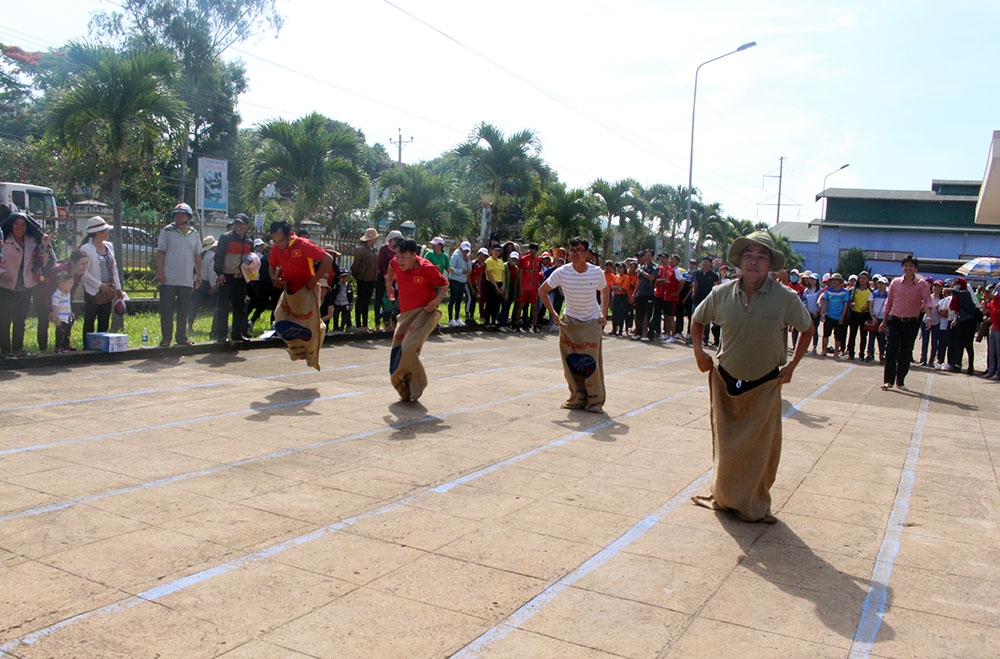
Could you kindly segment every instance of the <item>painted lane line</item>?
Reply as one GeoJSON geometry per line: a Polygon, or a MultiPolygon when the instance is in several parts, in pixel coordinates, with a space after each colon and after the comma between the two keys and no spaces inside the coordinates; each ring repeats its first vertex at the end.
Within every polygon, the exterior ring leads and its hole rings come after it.
{"type": "MultiPolygon", "coordinates": [[[[8,407],[0,407],[0,412],[24,410],[110,400],[122,398],[177,391],[198,389],[260,381],[275,380],[304,375],[315,375],[319,373],[328,373],[365,367],[382,365],[387,363],[386,359],[358,364],[341,366],[322,369],[318,372],[308,371],[240,379],[156,389],[151,389],[98,396],[47,402],[8,407]]],[[[424,356],[423,359],[433,359],[506,350],[519,350],[535,346],[531,345],[526,345],[436,354],[424,356]]]]}
{"type": "Polygon", "coordinates": [[[914,469],[918,459],[928,412],[932,382],[934,375],[930,374],[926,381],[919,410],[911,435],[911,439],[897,489],[897,493],[876,560],[869,586],[862,608],[861,616],[848,655],[853,659],[865,659],[869,657],[881,626],[887,604],[889,583],[899,546],[915,478],[914,469]]]}
{"type": "MultiPolygon", "coordinates": [[[[552,386],[518,394],[506,398],[435,414],[430,414],[400,423],[391,424],[349,435],[302,446],[283,449],[266,454],[243,459],[202,469],[169,476],[125,487],[112,489],[84,496],[68,498],[41,506],[7,513],[0,516],[0,523],[13,520],[66,509],[77,505],[82,504],[217,473],[255,463],[313,450],[348,441],[366,438],[386,432],[403,429],[419,424],[443,419],[460,414],[510,402],[561,388],[563,384],[552,386]]],[[[688,355],[607,375],[611,377],[632,373],[637,370],[662,366],[692,357],[688,355]]],[[[647,408],[638,408],[641,412],[647,408]]]]}
{"type": "MultiPolygon", "coordinates": [[[[136,428],[60,441],[9,449],[0,450],[0,456],[33,451],[90,441],[178,426],[237,415],[343,398],[383,391],[391,391],[393,387],[378,387],[372,389],[297,400],[222,413],[197,417],[136,428]]],[[[556,358],[459,374],[431,380],[431,382],[460,377],[468,377],[510,369],[521,368],[560,361],[560,358],[556,358]]],[[[623,350],[632,348],[632,345],[616,349],[623,350]]]]}
{"type": "MultiPolygon", "coordinates": [[[[692,481],[680,492],[653,513],[645,517],[574,570],[548,585],[534,597],[453,655],[451,659],[476,657],[487,647],[504,638],[541,610],[545,606],[575,583],[603,565],[643,535],[665,516],[690,499],[710,479],[713,468],[709,469],[692,481]]],[[[855,366],[850,366],[823,385],[791,407],[782,416],[782,421],[788,420],[805,403],[826,391],[830,386],[854,370],[855,366]]]]}
{"type": "MultiPolygon", "coordinates": [[[[459,481],[469,482],[465,476],[441,485],[422,491],[331,524],[226,562],[171,581],[110,604],[72,617],[12,640],[0,646],[0,652],[10,652],[20,645],[30,645],[59,630],[92,617],[105,615],[129,609],[145,602],[151,602],[213,578],[271,557],[352,526],[361,521],[383,515],[406,506],[410,503],[459,481]]],[[[708,388],[702,385],[665,398],[614,418],[605,421],[585,430],[571,433],[567,436],[579,437],[594,432],[610,423],[653,408],[670,400],[708,388]]],[[[543,447],[553,447],[569,441],[564,437],[548,443],[543,447]]],[[[481,476],[491,472],[485,468],[474,472],[481,476]]],[[[647,368],[662,365],[658,363],[639,368],[647,368]]],[[[528,452],[535,454],[541,446],[528,452]]],[[[565,387],[562,383],[552,389],[565,387]]],[[[691,355],[677,359],[690,359],[691,355]]]]}

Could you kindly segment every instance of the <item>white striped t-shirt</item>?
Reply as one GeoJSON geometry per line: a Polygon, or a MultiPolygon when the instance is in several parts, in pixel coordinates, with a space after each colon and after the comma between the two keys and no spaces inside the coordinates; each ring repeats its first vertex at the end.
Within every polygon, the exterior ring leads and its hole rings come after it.
{"type": "Polygon", "coordinates": [[[588,321],[600,318],[601,308],[597,301],[596,292],[608,288],[604,270],[588,263],[588,269],[582,273],[576,271],[570,262],[554,270],[546,281],[552,287],[560,287],[566,303],[565,314],[578,320],[588,321]]]}

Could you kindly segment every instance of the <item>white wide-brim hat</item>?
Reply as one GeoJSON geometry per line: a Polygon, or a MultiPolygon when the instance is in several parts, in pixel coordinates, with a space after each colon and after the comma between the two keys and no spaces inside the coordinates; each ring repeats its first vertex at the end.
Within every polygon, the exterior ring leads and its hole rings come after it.
{"type": "Polygon", "coordinates": [[[104,219],[99,216],[94,216],[88,220],[86,231],[87,235],[93,234],[108,229],[112,229],[112,226],[107,223],[104,219]]]}

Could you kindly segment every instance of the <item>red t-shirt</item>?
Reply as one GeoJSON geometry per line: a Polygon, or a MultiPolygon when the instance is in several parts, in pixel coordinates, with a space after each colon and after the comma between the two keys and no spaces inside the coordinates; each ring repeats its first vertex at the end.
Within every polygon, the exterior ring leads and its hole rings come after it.
{"type": "Polygon", "coordinates": [[[804,293],[804,288],[803,284],[797,282],[795,283],[789,283],[787,286],[797,293],[801,297],[804,293]]]}
{"type": "Polygon", "coordinates": [[[269,265],[275,269],[282,268],[280,278],[288,282],[289,291],[293,293],[300,289],[314,276],[316,271],[314,261],[320,261],[327,255],[324,250],[307,239],[300,238],[292,232],[287,248],[283,249],[277,246],[272,247],[269,257],[269,265]]]}
{"type": "Polygon", "coordinates": [[[990,331],[1000,331],[1000,297],[995,297],[985,306],[991,323],[990,331]]]}
{"type": "Polygon", "coordinates": [[[541,261],[539,257],[532,258],[529,253],[519,258],[519,262],[521,273],[521,290],[532,291],[537,290],[541,284],[541,261]]]}
{"type": "Polygon", "coordinates": [[[671,265],[661,266],[659,277],[666,278],[667,281],[663,284],[662,294],[662,298],[669,301],[677,301],[682,284],[676,275],[676,271],[671,265]]]}
{"type": "Polygon", "coordinates": [[[435,298],[435,288],[449,286],[448,281],[434,264],[424,258],[416,257],[417,265],[414,269],[404,270],[399,266],[395,256],[389,264],[393,270],[399,293],[398,299],[401,313],[424,306],[435,298]]]}
{"type": "Polygon", "coordinates": [[[468,283],[474,287],[478,287],[480,283],[480,280],[485,270],[485,264],[477,261],[473,263],[471,270],[468,283]]]}

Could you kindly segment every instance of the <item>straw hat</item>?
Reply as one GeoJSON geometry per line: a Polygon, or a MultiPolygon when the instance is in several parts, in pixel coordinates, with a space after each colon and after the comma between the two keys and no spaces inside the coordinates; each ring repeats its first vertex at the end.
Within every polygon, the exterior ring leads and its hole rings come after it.
{"type": "Polygon", "coordinates": [[[746,236],[742,236],[736,239],[730,248],[728,255],[728,262],[732,265],[739,267],[741,254],[749,245],[754,244],[767,248],[771,255],[770,271],[779,271],[783,269],[785,264],[785,257],[775,246],[772,236],[767,231],[755,231],[746,236]]]}
{"type": "Polygon", "coordinates": [[[204,250],[209,250],[217,246],[217,241],[215,237],[211,235],[209,235],[202,240],[202,245],[204,250]]]}
{"type": "Polygon", "coordinates": [[[335,249],[335,245],[331,244],[323,244],[323,250],[329,254],[334,258],[338,258],[341,254],[335,249]]]}
{"type": "Polygon", "coordinates": [[[378,231],[374,227],[370,227],[365,230],[365,233],[358,240],[366,242],[377,239],[379,235],[378,231]]]}
{"type": "Polygon", "coordinates": [[[106,229],[111,230],[112,226],[108,224],[104,219],[98,216],[94,216],[88,220],[86,232],[89,235],[97,233],[106,229]]]}

